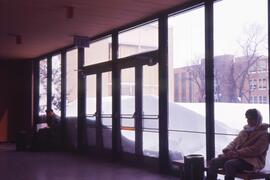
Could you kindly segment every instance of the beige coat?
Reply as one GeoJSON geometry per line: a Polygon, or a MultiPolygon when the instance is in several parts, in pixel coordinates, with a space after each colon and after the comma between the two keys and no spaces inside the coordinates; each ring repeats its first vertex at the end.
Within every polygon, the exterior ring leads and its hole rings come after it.
{"type": "Polygon", "coordinates": [[[238,135],[225,149],[233,150],[237,152],[240,158],[253,165],[255,171],[261,170],[265,165],[266,154],[268,149],[269,140],[269,136],[267,131],[268,125],[266,124],[262,124],[258,126],[257,126],[255,130],[250,132],[245,131],[245,129],[241,131],[238,135]]]}

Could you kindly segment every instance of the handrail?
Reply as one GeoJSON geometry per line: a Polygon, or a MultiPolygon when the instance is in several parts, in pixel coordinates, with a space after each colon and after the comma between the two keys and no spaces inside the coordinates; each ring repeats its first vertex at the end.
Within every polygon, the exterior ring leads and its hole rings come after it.
{"type": "Polygon", "coordinates": [[[101,114],[101,118],[112,118],[112,114],[101,114]]]}
{"type": "Polygon", "coordinates": [[[86,114],[86,117],[96,117],[97,114],[95,113],[93,114],[86,114]]]}
{"type": "Polygon", "coordinates": [[[147,119],[158,120],[159,119],[159,115],[145,115],[145,113],[142,117],[142,119],[147,119]]]}
{"type": "Polygon", "coordinates": [[[121,113],[120,118],[130,119],[134,119],[134,114],[122,114],[121,113]]]}

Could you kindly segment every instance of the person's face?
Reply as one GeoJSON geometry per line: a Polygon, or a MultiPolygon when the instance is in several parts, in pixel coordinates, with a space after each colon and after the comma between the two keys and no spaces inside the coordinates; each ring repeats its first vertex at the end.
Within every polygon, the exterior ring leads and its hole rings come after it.
{"type": "Polygon", "coordinates": [[[53,112],[51,111],[49,112],[47,112],[47,116],[50,117],[54,116],[53,115],[53,112]]]}
{"type": "Polygon", "coordinates": [[[246,119],[247,117],[247,122],[250,127],[256,126],[257,124],[257,120],[253,118],[247,116],[246,119]]]}

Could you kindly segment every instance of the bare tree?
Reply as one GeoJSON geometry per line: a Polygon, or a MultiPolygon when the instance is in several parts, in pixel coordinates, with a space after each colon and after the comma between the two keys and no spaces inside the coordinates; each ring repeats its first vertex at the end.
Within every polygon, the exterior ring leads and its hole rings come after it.
{"type": "MultiPolygon", "coordinates": [[[[241,55],[236,58],[236,55],[224,55],[215,57],[214,74],[214,95],[215,101],[222,102],[250,102],[252,92],[254,88],[249,85],[251,78],[255,78],[251,74],[251,70],[258,67],[258,62],[263,59],[261,51],[264,47],[267,37],[262,33],[263,28],[256,24],[251,24],[253,25],[248,25],[243,33],[242,39],[238,41],[239,46],[241,50],[241,55]]],[[[189,78],[197,88],[198,92],[196,96],[198,102],[203,102],[205,95],[205,59],[200,60],[197,58],[196,60],[191,62],[189,66],[184,67],[186,72],[189,74],[189,78]]]]}
{"type": "MultiPolygon", "coordinates": [[[[53,108],[60,111],[61,101],[61,68],[60,64],[55,63],[57,64],[52,68],[52,104],[53,108]]],[[[40,61],[39,71],[40,75],[40,90],[39,94],[40,98],[40,102],[39,111],[42,112],[44,112],[47,107],[47,103],[45,102],[41,102],[42,101],[44,101],[44,97],[47,97],[47,61],[45,60],[41,60],[43,61],[40,61]]]]}
{"type": "Polygon", "coordinates": [[[42,60],[41,62],[40,60],[39,67],[39,112],[43,112],[45,111],[47,106],[46,105],[47,103],[42,101],[46,100],[43,98],[46,97],[47,97],[47,62],[46,60],[42,60]]]}
{"type": "Polygon", "coordinates": [[[200,102],[204,102],[205,100],[205,75],[204,60],[203,62],[199,60],[196,60],[192,63],[195,65],[191,65],[187,67],[187,71],[189,75],[189,80],[197,87],[198,91],[198,96],[196,100],[194,101],[200,102]]]}
{"type": "Polygon", "coordinates": [[[250,102],[250,99],[253,88],[249,85],[251,78],[251,71],[252,69],[256,70],[258,67],[258,63],[263,57],[261,51],[263,49],[266,42],[266,35],[261,31],[263,31],[262,27],[257,24],[253,24],[246,26],[246,27],[244,31],[242,39],[238,41],[239,47],[240,45],[242,57],[237,59],[234,63],[234,72],[233,70],[234,75],[233,82],[236,86],[232,90],[236,91],[234,94],[238,96],[236,98],[243,102],[245,100],[246,102],[250,102]]]}

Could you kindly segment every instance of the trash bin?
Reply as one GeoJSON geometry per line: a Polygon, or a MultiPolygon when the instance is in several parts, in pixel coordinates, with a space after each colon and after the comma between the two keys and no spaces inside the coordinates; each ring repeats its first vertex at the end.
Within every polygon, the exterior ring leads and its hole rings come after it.
{"type": "Polygon", "coordinates": [[[204,178],[204,157],[202,155],[196,154],[192,154],[184,157],[184,179],[187,180],[203,180],[204,178]]]}
{"type": "Polygon", "coordinates": [[[16,142],[16,150],[19,151],[23,151],[27,150],[27,132],[25,131],[20,131],[17,133],[16,142]]]}

